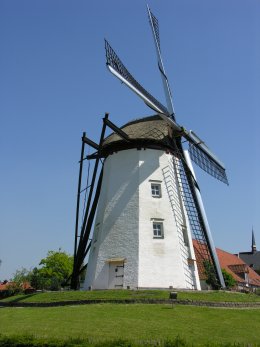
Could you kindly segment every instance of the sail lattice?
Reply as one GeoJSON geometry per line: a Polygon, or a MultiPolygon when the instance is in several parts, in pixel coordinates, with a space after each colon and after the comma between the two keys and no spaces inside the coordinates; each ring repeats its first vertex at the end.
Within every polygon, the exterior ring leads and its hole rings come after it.
{"type": "Polygon", "coordinates": [[[191,229],[192,235],[193,240],[195,240],[196,256],[196,260],[199,272],[200,274],[205,274],[205,266],[207,262],[210,266],[214,274],[217,283],[219,283],[217,272],[214,261],[209,248],[207,239],[206,232],[200,210],[196,203],[196,199],[194,197],[194,193],[191,189],[191,180],[193,179],[192,175],[187,166],[183,158],[181,152],[173,157],[177,170],[177,176],[179,181],[181,194],[188,217],[191,229]]]}
{"type": "Polygon", "coordinates": [[[189,153],[192,161],[196,164],[203,170],[215,178],[219,180],[228,185],[228,181],[226,173],[224,168],[219,165],[214,161],[204,152],[197,146],[195,144],[189,143],[189,153]]]}
{"type": "Polygon", "coordinates": [[[130,73],[119,58],[115,52],[106,40],[105,41],[105,47],[106,53],[107,65],[109,65],[114,69],[126,80],[145,96],[148,99],[152,101],[154,105],[158,107],[164,114],[168,114],[168,111],[165,106],[164,106],[145,89],[140,85],[130,73]]]}
{"type": "MultiPolygon", "coordinates": [[[[152,22],[151,24],[154,29],[156,38],[158,44],[159,50],[161,50],[160,48],[160,44],[159,27],[159,23],[157,19],[149,9],[149,12],[151,16],[151,22],[152,22]]],[[[150,18],[149,16],[149,20],[150,22],[150,18]]]]}

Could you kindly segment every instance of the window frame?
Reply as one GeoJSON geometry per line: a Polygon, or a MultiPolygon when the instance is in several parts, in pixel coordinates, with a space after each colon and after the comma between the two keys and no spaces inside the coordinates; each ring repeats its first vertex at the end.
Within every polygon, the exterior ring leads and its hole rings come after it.
{"type": "Polygon", "coordinates": [[[160,182],[151,182],[151,194],[153,198],[160,198],[162,197],[162,193],[161,184],[160,182]],[[154,193],[157,191],[158,191],[158,194],[154,193]],[[157,187],[158,189],[158,190],[156,189],[157,187]],[[154,189],[153,187],[154,185],[154,189]]]}
{"type": "Polygon", "coordinates": [[[164,230],[163,221],[159,220],[152,220],[153,236],[154,239],[164,239],[164,230]],[[159,229],[161,235],[158,234],[159,229]],[[160,228],[157,228],[157,226],[160,226],[160,228]]]}

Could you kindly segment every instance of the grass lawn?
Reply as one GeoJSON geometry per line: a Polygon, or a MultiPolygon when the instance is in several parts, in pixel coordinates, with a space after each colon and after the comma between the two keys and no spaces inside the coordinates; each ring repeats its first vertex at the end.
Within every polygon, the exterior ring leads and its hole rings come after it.
{"type": "MultiPolygon", "coordinates": [[[[18,302],[55,302],[71,300],[104,299],[168,299],[170,290],[110,290],[102,291],[72,291],[40,293],[25,295],[18,295],[1,300],[7,302],[17,301],[18,302]]],[[[218,302],[260,302],[260,296],[253,294],[249,294],[229,292],[219,292],[217,291],[201,292],[190,291],[184,292],[179,291],[178,294],[178,299],[186,299],[193,300],[218,302]]]]}
{"type": "Polygon", "coordinates": [[[46,308],[0,308],[0,334],[8,335],[19,334],[31,334],[37,337],[46,338],[56,338],[60,339],[86,337],[96,341],[121,338],[133,341],[156,341],[166,339],[174,339],[177,335],[183,338],[188,342],[192,342],[194,346],[217,343],[232,343],[239,342],[249,346],[249,344],[260,344],[260,309],[226,309],[185,306],[157,305],[146,305],[138,304],[134,305],[120,304],[98,304],[94,305],[71,306],[46,308]]]}

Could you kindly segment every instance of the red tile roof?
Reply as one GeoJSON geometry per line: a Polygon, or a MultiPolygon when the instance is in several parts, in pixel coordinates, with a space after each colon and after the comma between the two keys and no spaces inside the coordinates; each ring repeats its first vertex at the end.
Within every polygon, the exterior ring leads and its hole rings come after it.
{"type": "Polygon", "coordinates": [[[221,268],[224,268],[227,272],[231,274],[237,282],[245,284],[247,283],[247,280],[243,279],[239,274],[244,273],[246,273],[248,277],[248,283],[249,285],[258,286],[260,287],[260,276],[243,261],[242,259],[235,255],[222,250],[218,248],[216,248],[217,253],[219,260],[221,268]]]}
{"type": "MultiPolygon", "coordinates": [[[[0,283],[0,291],[7,290],[12,286],[13,286],[17,283],[13,282],[2,282],[4,283],[0,283]]],[[[32,288],[29,282],[25,282],[21,284],[21,286],[23,290],[30,289],[32,288]]]]}
{"type": "MultiPolygon", "coordinates": [[[[237,283],[240,283],[244,285],[248,284],[252,286],[260,286],[260,276],[243,261],[242,259],[235,255],[220,249],[216,248],[217,254],[221,268],[226,270],[230,274],[233,276],[237,283]],[[240,276],[245,273],[247,274],[248,280],[240,276]]],[[[198,267],[199,277],[202,281],[206,279],[205,271],[203,263],[205,259],[203,257],[204,251],[207,247],[207,245],[199,242],[193,239],[193,244],[198,267]]]]}

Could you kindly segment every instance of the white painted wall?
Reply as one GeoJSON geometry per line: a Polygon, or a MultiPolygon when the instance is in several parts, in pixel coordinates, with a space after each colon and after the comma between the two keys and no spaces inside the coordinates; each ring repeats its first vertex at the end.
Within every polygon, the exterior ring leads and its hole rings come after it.
{"type": "Polygon", "coordinates": [[[143,287],[168,288],[172,286],[175,288],[186,288],[182,262],[175,221],[172,211],[163,176],[162,169],[168,165],[168,160],[171,160],[171,155],[159,150],[146,149],[140,152],[140,177],[139,200],[140,209],[139,216],[139,277],[138,286],[143,287]],[[164,239],[153,239],[152,219],[163,219],[164,235],[164,239]],[[151,195],[151,180],[156,180],[161,181],[162,194],[161,198],[153,198],[151,195]]]}
{"type": "Polygon", "coordinates": [[[199,288],[196,279],[198,275],[196,271],[188,266],[187,257],[194,253],[192,243],[188,242],[192,248],[183,250],[183,237],[177,229],[176,218],[173,212],[173,207],[169,197],[162,169],[167,169],[172,160],[171,155],[160,150],[144,149],[140,150],[130,149],[110,155],[106,160],[104,166],[104,175],[96,219],[92,246],[90,252],[89,263],[84,288],[104,289],[109,287],[109,265],[108,260],[114,258],[125,258],[124,277],[123,286],[133,288],[182,288],[199,288]],[[162,219],[164,228],[164,239],[153,239],[152,219],[162,219]],[[162,194],[161,198],[154,198],[151,194],[151,180],[161,181],[162,194]]]}
{"type": "Polygon", "coordinates": [[[86,279],[84,287],[86,290],[90,287],[98,289],[108,288],[109,272],[109,266],[108,259],[121,257],[126,259],[125,268],[124,287],[130,286],[133,287],[138,287],[138,235],[139,229],[138,225],[139,213],[139,193],[138,189],[139,183],[139,153],[136,149],[129,151],[122,151],[109,156],[105,161],[102,186],[101,190],[95,225],[99,225],[98,235],[96,235],[97,227],[94,229],[93,242],[91,247],[86,279]]]}

